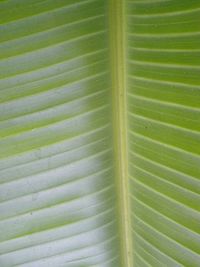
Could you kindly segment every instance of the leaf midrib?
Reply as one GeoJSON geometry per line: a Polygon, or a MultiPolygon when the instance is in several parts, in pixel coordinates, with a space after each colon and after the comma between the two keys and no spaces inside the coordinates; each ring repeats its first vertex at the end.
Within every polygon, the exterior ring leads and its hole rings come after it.
{"type": "Polygon", "coordinates": [[[117,189],[118,201],[119,224],[121,241],[122,266],[131,267],[133,266],[132,254],[132,244],[131,231],[129,195],[128,178],[128,163],[127,140],[127,114],[126,91],[126,46],[125,29],[126,25],[125,8],[125,1],[121,0],[110,0],[109,20],[110,30],[110,43],[112,86],[112,95],[113,117],[114,152],[117,189]]]}

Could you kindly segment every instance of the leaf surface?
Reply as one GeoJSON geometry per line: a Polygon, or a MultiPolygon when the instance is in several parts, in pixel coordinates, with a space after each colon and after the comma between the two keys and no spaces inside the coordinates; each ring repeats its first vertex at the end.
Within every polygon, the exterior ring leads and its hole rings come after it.
{"type": "Polygon", "coordinates": [[[0,266],[5,267],[91,267],[150,267],[172,266],[200,267],[200,218],[199,214],[200,192],[200,51],[200,2],[193,0],[108,0],[9,0],[0,2],[0,266]]]}

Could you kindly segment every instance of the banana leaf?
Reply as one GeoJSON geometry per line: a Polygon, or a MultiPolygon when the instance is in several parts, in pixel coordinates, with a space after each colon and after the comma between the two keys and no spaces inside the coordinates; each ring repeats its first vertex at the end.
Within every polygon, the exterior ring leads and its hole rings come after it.
{"type": "Polygon", "coordinates": [[[194,0],[0,0],[0,267],[7,267],[163,267],[200,267],[200,262],[200,60],[200,1],[194,0]]]}

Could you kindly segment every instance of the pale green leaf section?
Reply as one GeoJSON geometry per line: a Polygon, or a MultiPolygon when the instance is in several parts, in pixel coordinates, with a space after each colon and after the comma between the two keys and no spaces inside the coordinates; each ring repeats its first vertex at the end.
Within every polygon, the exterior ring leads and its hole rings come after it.
{"type": "Polygon", "coordinates": [[[200,266],[200,184],[199,180],[200,174],[200,36],[200,1],[184,1],[171,0],[139,1],[127,1],[128,28],[127,32],[128,52],[127,60],[128,64],[128,93],[127,97],[128,105],[129,153],[129,171],[132,207],[132,225],[134,248],[134,266],[150,266],[157,267],[166,266],[175,267],[179,266],[196,267],[200,266]]]}
{"type": "Polygon", "coordinates": [[[120,266],[119,237],[117,222],[118,218],[116,186],[113,165],[113,149],[111,133],[111,102],[110,93],[111,89],[108,50],[107,1],[89,0],[71,0],[19,1],[13,0],[0,4],[0,91],[0,219],[0,267],[7,267],[17,266],[24,267],[57,267],[120,266]]]}

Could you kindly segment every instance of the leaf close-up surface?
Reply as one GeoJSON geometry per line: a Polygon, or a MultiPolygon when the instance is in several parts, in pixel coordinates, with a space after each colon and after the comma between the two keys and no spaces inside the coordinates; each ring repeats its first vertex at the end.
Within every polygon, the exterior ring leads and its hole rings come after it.
{"type": "Polygon", "coordinates": [[[0,267],[200,267],[200,59],[200,1],[196,0],[0,0],[0,267]]]}

